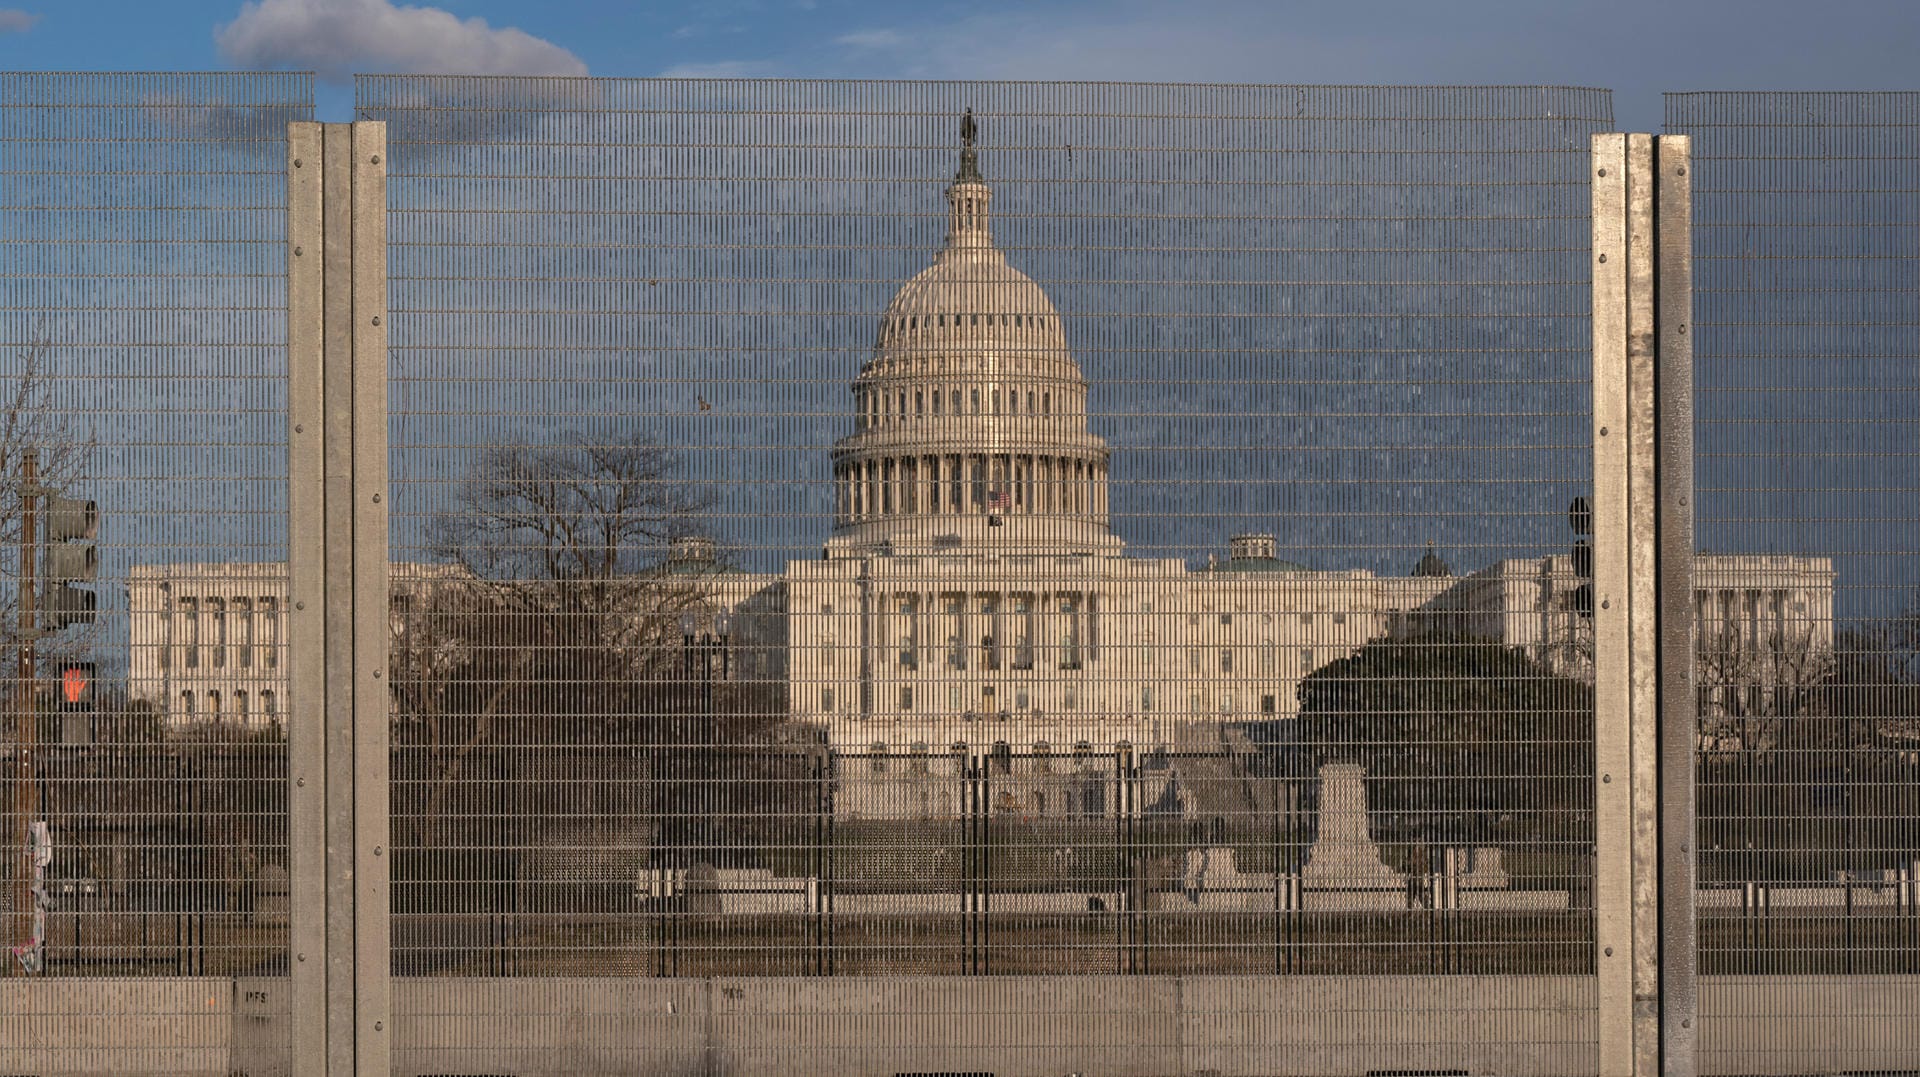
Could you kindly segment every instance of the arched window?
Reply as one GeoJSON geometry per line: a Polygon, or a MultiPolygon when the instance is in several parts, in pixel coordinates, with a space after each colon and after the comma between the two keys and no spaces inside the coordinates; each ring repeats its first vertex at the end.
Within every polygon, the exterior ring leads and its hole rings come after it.
{"type": "Polygon", "coordinates": [[[190,690],[181,692],[181,712],[185,718],[190,719],[195,718],[195,694],[190,690]]]}
{"type": "Polygon", "coordinates": [[[877,774],[885,773],[887,769],[887,745],[883,742],[875,742],[870,747],[870,769],[872,773],[877,774]]]}
{"type": "Polygon", "coordinates": [[[1052,415],[1050,393],[1044,393],[1042,399],[1042,413],[1045,415],[1052,415]]]}
{"type": "Polygon", "coordinates": [[[237,719],[243,723],[249,719],[249,704],[248,693],[244,690],[237,690],[234,694],[234,712],[237,719]]]}
{"type": "Polygon", "coordinates": [[[994,772],[1003,775],[1011,774],[1012,769],[1011,765],[1012,759],[1010,745],[1004,741],[997,741],[991,751],[991,758],[994,772]]]}
{"type": "Polygon", "coordinates": [[[260,692],[261,708],[264,716],[269,719],[277,717],[277,697],[275,691],[270,689],[265,689],[260,692]]]}

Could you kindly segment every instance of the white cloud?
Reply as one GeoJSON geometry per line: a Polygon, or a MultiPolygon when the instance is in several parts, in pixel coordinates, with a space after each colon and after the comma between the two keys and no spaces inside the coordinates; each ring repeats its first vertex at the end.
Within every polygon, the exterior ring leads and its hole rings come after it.
{"type": "Polygon", "coordinates": [[[898,48],[907,44],[907,37],[894,29],[876,29],[845,34],[835,39],[836,44],[853,48],[874,49],[898,48]]]}
{"type": "Polygon", "coordinates": [[[39,14],[11,8],[0,8],[0,34],[9,33],[23,33],[31,29],[41,18],[39,14]]]}
{"type": "Polygon", "coordinates": [[[397,6],[389,0],[259,0],[245,3],[236,19],[215,32],[216,42],[224,58],[236,67],[312,69],[323,81],[344,82],[357,72],[388,73],[529,75],[586,75],[586,64],[561,46],[510,27],[495,28],[479,17],[463,19],[437,7],[397,6]]]}
{"type": "Polygon", "coordinates": [[[745,78],[766,77],[778,74],[781,66],[771,61],[751,60],[730,60],[710,62],[692,62],[674,65],[660,72],[658,77],[669,78],[745,78]]]}

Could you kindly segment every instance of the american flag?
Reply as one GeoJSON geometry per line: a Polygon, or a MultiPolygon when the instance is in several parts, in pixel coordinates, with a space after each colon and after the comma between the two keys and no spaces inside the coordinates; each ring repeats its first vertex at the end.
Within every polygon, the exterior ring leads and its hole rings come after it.
{"type": "Polygon", "coordinates": [[[1006,511],[1010,506],[1010,495],[1004,489],[992,493],[989,499],[989,509],[995,511],[1006,511]]]}

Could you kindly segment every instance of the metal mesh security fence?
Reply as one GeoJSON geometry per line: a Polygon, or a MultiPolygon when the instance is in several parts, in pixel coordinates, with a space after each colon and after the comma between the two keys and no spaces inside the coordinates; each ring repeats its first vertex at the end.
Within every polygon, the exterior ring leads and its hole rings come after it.
{"type": "Polygon", "coordinates": [[[0,75],[0,408],[0,474],[4,474],[0,630],[16,672],[6,681],[6,979],[0,979],[0,1068],[12,1072],[202,1071],[286,1064],[285,1021],[235,1022],[237,1004],[264,1018],[286,1013],[287,865],[284,722],[319,721],[285,691],[285,125],[311,116],[311,78],[300,75],[0,75]]]}
{"type": "Polygon", "coordinates": [[[446,1050],[511,1066],[566,1029],[582,1064],[616,1068],[704,1056],[734,1068],[971,1069],[1045,1058],[1142,1070],[1309,1071],[1469,1065],[1594,1069],[1590,566],[1567,505],[1590,493],[1588,136],[1612,125],[1608,94],[1583,90],[647,81],[364,77],[358,115],[390,125],[393,948],[404,1066],[446,1050]]]}
{"type": "Polygon", "coordinates": [[[1912,1068],[1920,1054],[1912,1029],[1920,1010],[1920,914],[1915,872],[1920,851],[1920,667],[1915,661],[1916,625],[1914,422],[1920,411],[1920,320],[1913,303],[1920,263],[1912,238],[1920,217],[1920,97],[1912,94],[1671,94],[1666,126],[1694,138],[1698,537],[1694,585],[1699,721],[1699,937],[1701,973],[1721,979],[1702,994],[1704,1064],[1720,1072],[1785,1072],[1798,1065],[1864,1070],[1912,1068]]]}

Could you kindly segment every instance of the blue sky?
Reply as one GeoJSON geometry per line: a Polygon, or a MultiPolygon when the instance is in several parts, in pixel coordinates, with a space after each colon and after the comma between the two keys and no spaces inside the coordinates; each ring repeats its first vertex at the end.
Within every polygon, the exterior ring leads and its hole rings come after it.
{"type": "Polygon", "coordinates": [[[881,0],[718,0],[694,2],[450,0],[411,6],[378,0],[0,0],[0,70],[185,70],[287,68],[320,72],[322,119],[348,118],[352,72],[585,73],[598,76],[711,75],[802,77],[1124,80],[1295,83],[1559,84],[1612,88],[1621,125],[1649,131],[1660,123],[1660,91],[1702,89],[1903,89],[1915,86],[1911,52],[1920,39],[1920,5],[1902,0],[1738,0],[1612,0],[1606,3],[1560,3],[1549,0],[1345,0],[1335,3],[1038,0],[901,3],[881,0]]]}

